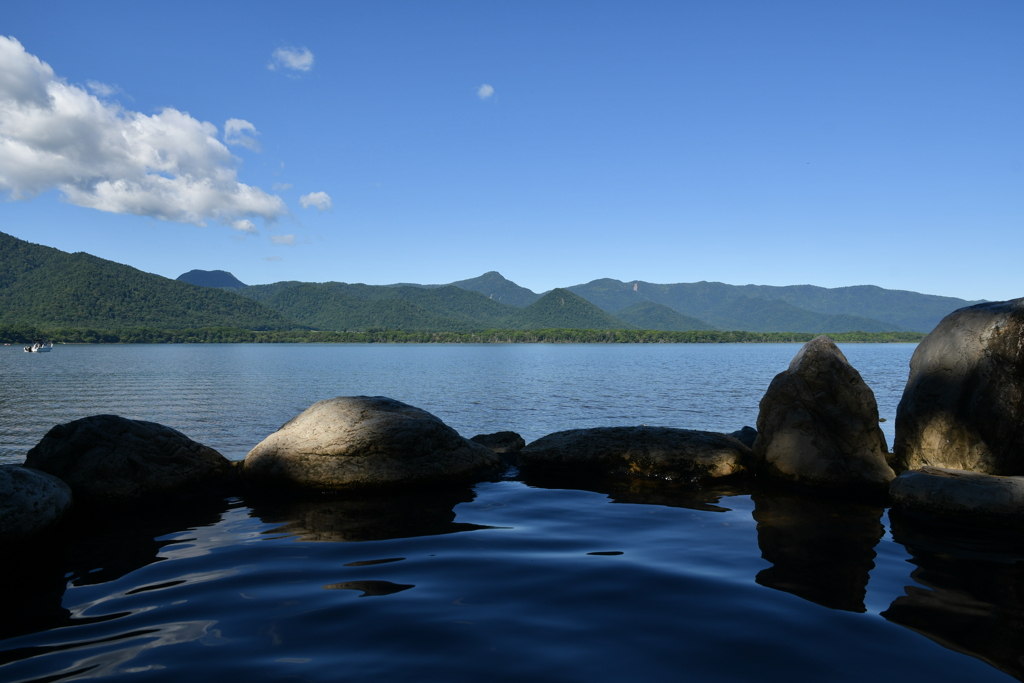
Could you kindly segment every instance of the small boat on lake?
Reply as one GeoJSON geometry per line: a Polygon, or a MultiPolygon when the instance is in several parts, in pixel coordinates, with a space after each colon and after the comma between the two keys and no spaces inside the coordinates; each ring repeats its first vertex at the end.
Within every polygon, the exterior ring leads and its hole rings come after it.
{"type": "Polygon", "coordinates": [[[24,352],[38,353],[51,351],[53,347],[53,341],[47,341],[37,340],[32,344],[24,347],[24,352]]]}

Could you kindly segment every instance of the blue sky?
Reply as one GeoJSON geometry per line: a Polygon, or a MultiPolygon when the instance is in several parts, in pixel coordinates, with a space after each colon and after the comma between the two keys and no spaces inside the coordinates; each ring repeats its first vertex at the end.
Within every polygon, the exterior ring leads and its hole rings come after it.
{"type": "Polygon", "coordinates": [[[710,280],[738,284],[874,285],[975,299],[1024,297],[1019,267],[1024,248],[1024,2],[1002,2],[343,2],[4,3],[0,30],[0,204],[0,231],[67,251],[84,251],[172,278],[192,268],[229,270],[249,285],[283,280],[444,283],[495,270],[536,292],[605,277],[666,283],[710,280]]]}

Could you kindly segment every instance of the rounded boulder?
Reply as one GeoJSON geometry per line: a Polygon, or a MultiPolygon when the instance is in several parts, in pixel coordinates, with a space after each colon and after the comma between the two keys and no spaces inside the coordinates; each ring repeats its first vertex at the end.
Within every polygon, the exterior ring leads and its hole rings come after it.
{"type": "Polygon", "coordinates": [[[997,519],[1016,524],[1024,524],[1024,477],[991,475],[954,469],[927,466],[917,470],[903,471],[890,485],[890,496],[894,506],[912,512],[920,512],[949,516],[961,521],[973,518],[997,519]]]}
{"type": "Polygon", "coordinates": [[[520,466],[524,468],[589,475],[604,475],[670,480],[692,481],[725,477],[744,472],[752,451],[733,437],[718,433],[665,427],[637,426],[633,427],[608,427],[570,430],[553,433],[528,444],[519,454],[520,466]]]}
{"type": "Polygon", "coordinates": [[[229,461],[216,451],[167,426],[156,423],[129,419],[114,415],[95,415],[53,427],[27,455],[25,465],[56,476],[68,484],[78,501],[103,504],[145,500],[153,496],[209,494],[231,476],[233,470],[229,461]]]}
{"type": "Polygon", "coordinates": [[[918,346],[911,359],[909,377],[897,410],[892,465],[898,471],[919,469],[925,466],[959,469],[1001,476],[1024,475],[1024,298],[1009,301],[988,303],[962,308],[946,316],[918,346]]]}
{"type": "Polygon", "coordinates": [[[434,415],[415,407],[387,397],[353,396],[319,401],[288,422],[250,451],[245,459],[243,473],[246,481],[263,486],[279,485],[319,490],[353,490],[477,482],[496,476],[506,467],[500,456],[484,446],[464,438],[434,415]]]}
{"type": "Polygon", "coordinates": [[[72,492],[69,486],[58,478],[40,471],[17,465],[0,465],[0,542],[12,542],[23,541],[47,530],[58,524],[72,505],[72,492]]]}

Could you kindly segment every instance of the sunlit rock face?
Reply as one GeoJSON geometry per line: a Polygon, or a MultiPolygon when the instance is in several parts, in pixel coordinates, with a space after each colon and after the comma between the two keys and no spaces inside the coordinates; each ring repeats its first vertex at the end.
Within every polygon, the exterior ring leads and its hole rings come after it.
{"type": "Polygon", "coordinates": [[[996,475],[1024,475],[1024,302],[1023,298],[1009,301],[981,304],[960,309],[945,317],[919,345],[911,359],[909,378],[897,411],[892,466],[898,471],[920,468],[927,465],[973,471],[996,475]]]}
{"type": "Polygon", "coordinates": [[[759,465],[769,474],[789,481],[823,487],[884,489],[896,475],[886,462],[887,449],[883,433],[878,425],[878,410],[874,394],[831,339],[821,335],[804,345],[791,362],[789,368],[775,377],[761,401],[753,450],[759,465]]]}
{"type": "Polygon", "coordinates": [[[925,467],[920,470],[909,470],[902,473],[890,485],[890,496],[894,506],[911,511],[951,516],[961,520],[976,518],[1013,524],[1024,525],[1024,477],[1007,477],[945,468],[925,467]]]}
{"type": "Polygon", "coordinates": [[[64,516],[72,504],[72,491],[63,481],[49,474],[17,465],[0,465],[0,543],[24,541],[55,526],[64,516]]]}
{"type": "Polygon", "coordinates": [[[157,423],[133,420],[114,415],[95,415],[53,427],[27,455],[26,466],[57,476],[71,487],[77,501],[103,504],[145,500],[150,497],[172,494],[191,495],[217,491],[221,482],[230,478],[233,470],[229,461],[213,449],[194,441],[176,430],[157,423]]]}
{"type": "Polygon", "coordinates": [[[553,433],[528,444],[519,454],[520,466],[526,470],[543,470],[592,476],[603,475],[690,481],[719,478],[744,473],[751,456],[751,450],[733,437],[718,433],[663,427],[638,426],[634,427],[608,427],[570,430],[553,433]]]}
{"type": "Polygon", "coordinates": [[[386,397],[336,397],[315,403],[252,449],[245,459],[243,473],[246,480],[263,488],[276,486],[323,490],[359,490],[462,483],[484,480],[500,473],[505,467],[501,457],[488,448],[464,438],[438,418],[423,410],[386,397]]]}

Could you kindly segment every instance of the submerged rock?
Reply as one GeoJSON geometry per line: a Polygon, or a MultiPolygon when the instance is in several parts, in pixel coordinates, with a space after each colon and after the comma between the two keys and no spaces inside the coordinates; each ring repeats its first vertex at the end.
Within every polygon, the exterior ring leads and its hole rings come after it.
{"type": "Polygon", "coordinates": [[[72,506],[72,492],[68,485],[56,477],[40,471],[16,465],[0,465],[0,542],[24,541],[55,526],[72,506]]]}
{"type": "Polygon", "coordinates": [[[758,434],[757,430],[749,426],[745,426],[741,429],[728,434],[738,440],[749,448],[752,448],[758,434]]]}
{"type": "Polygon", "coordinates": [[[894,506],[912,512],[923,512],[942,515],[951,515],[962,521],[968,518],[996,518],[1017,524],[1024,523],[1024,477],[1006,477],[952,469],[926,466],[919,470],[904,471],[890,485],[890,495],[894,506]]]}
{"type": "Polygon", "coordinates": [[[231,463],[215,450],[192,440],[177,430],[157,423],[133,420],[114,415],[95,415],[53,427],[27,455],[25,466],[57,476],[70,486],[77,500],[95,503],[112,503],[142,500],[153,495],[213,493],[232,473],[231,463]]]}
{"type": "Polygon", "coordinates": [[[594,475],[612,475],[677,480],[696,480],[724,477],[744,472],[752,451],[733,437],[718,433],[663,427],[611,427],[569,430],[550,434],[527,445],[520,453],[520,467],[594,475]]]}
{"type": "Polygon", "coordinates": [[[1024,475],[1024,303],[1023,299],[981,304],[960,309],[946,316],[918,346],[911,359],[909,377],[897,411],[892,464],[897,471],[931,466],[966,470],[995,475],[1024,475]]]}
{"type": "Polygon", "coordinates": [[[518,454],[526,444],[522,436],[515,432],[509,431],[504,431],[491,434],[482,434],[471,437],[471,441],[481,444],[489,448],[494,452],[502,456],[505,461],[510,464],[518,464],[518,454]]]}
{"type": "Polygon", "coordinates": [[[247,481],[263,485],[287,485],[320,490],[352,490],[400,486],[466,483],[484,480],[500,473],[505,467],[502,458],[486,447],[461,437],[456,431],[428,412],[387,397],[336,397],[317,402],[281,427],[250,451],[245,460],[243,472],[247,481]]]}
{"type": "Polygon", "coordinates": [[[825,336],[819,336],[803,346],[785,370],[774,378],[761,401],[757,424],[758,433],[753,449],[758,460],[768,473],[789,481],[836,488],[885,488],[896,475],[886,462],[887,447],[880,427],[877,404],[873,393],[832,340],[825,336]]]}

